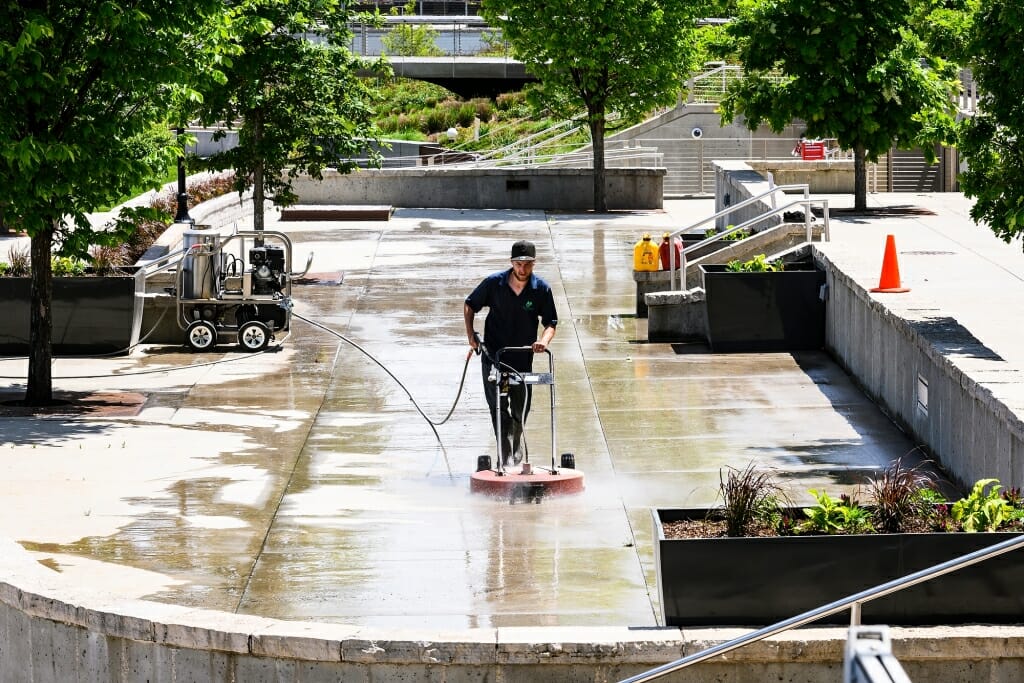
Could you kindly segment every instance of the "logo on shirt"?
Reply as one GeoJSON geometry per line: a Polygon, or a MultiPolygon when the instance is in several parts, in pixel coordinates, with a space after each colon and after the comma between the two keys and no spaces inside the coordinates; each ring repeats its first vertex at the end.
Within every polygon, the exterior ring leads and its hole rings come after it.
{"type": "Polygon", "coordinates": [[[534,308],[534,304],[533,300],[527,300],[524,304],[524,309],[528,311],[532,311],[534,308]]]}

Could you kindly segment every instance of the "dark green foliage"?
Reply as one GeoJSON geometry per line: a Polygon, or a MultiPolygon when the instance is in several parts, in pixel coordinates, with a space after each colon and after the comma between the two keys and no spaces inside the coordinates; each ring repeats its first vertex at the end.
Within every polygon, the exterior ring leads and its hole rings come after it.
{"type": "Polygon", "coordinates": [[[970,214],[978,223],[986,223],[997,236],[1009,243],[1024,231],[1024,71],[1020,67],[1020,55],[1024,53],[1024,5],[1017,1],[993,0],[982,3],[973,24],[969,50],[972,56],[971,64],[980,94],[979,113],[965,121],[960,132],[959,149],[969,168],[961,176],[962,187],[966,195],[976,200],[970,214]]]}
{"type": "MultiPolygon", "coordinates": [[[[230,53],[223,66],[225,81],[205,89],[199,115],[204,124],[213,125],[225,122],[238,128],[238,146],[196,163],[211,170],[234,169],[238,192],[253,188],[255,206],[262,207],[265,197],[280,205],[289,205],[298,199],[292,190],[292,180],[302,173],[319,180],[325,168],[332,167],[343,173],[356,170],[359,157],[375,158],[369,143],[377,138],[367,81],[356,74],[365,64],[345,47],[354,13],[338,0],[242,0],[231,5],[227,16],[232,28],[227,41],[230,53]],[[307,34],[317,34],[318,41],[308,40],[307,34]]],[[[259,207],[254,213],[255,229],[263,229],[263,211],[259,207]]]]}
{"type": "Polygon", "coordinates": [[[28,373],[25,403],[39,406],[52,401],[51,357],[52,319],[52,249],[55,244],[63,255],[86,257],[90,244],[110,244],[126,237],[121,232],[97,233],[89,225],[87,214],[118,199],[134,187],[154,185],[181,150],[162,122],[194,100],[196,84],[214,75],[222,4],[217,0],[138,0],[130,3],[119,1],[66,0],[43,2],[5,2],[0,24],[0,89],[4,94],[0,114],[0,186],[4,189],[0,213],[31,236],[32,290],[28,373]]]}
{"type": "Polygon", "coordinates": [[[604,139],[609,113],[617,112],[623,122],[636,121],[653,107],[675,103],[684,78],[690,74],[698,49],[694,35],[696,18],[704,16],[706,2],[662,2],[655,0],[484,0],[481,12],[491,25],[499,28],[514,53],[541,82],[534,92],[543,105],[563,119],[584,117],[591,134],[594,164],[594,211],[606,211],[604,179],[604,139]]]}
{"type": "Polygon", "coordinates": [[[779,133],[795,119],[804,121],[808,138],[836,138],[841,148],[855,151],[855,207],[865,208],[867,191],[865,161],[874,161],[894,145],[903,148],[921,146],[926,155],[934,156],[933,145],[953,138],[954,114],[952,96],[957,86],[953,66],[927,53],[924,43],[912,30],[911,5],[905,0],[857,0],[841,3],[806,0],[748,3],[726,30],[732,41],[721,48],[737,55],[748,76],[731,87],[721,106],[725,122],[742,115],[752,131],[764,123],[779,133]]]}

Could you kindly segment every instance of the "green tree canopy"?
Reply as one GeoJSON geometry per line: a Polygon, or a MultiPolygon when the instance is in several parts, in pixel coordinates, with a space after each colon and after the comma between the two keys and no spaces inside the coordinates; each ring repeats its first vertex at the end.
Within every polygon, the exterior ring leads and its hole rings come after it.
{"type": "Polygon", "coordinates": [[[723,121],[731,121],[741,114],[752,130],[765,123],[777,133],[796,119],[805,122],[807,137],[835,138],[841,147],[855,152],[855,207],[866,207],[866,161],[874,161],[894,145],[905,148],[920,145],[930,160],[934,160],[934,144],[953,138],[955,75],[947,62],[927,55],[924,43],[910,28],[912,6],[907,0],[850,0],[843,2],[808,0],[779,0],[772,2],[749,1],[727,29],[747,76],[731,88],[722,104],[723,121]]]}
{"type": "Polygon", "coordinates": [[[85,256],[89,243],[109,241],[117,235],[92,232],[86,214],[121,197],[132,188],[157,181],[179,152],[175,141],[159,124],[196,95],[191,87],[213,64],[212,20],[220,15],[218,0],[133,0],[53,0],[27,3],[7,0],[0,11],[0,89],[5,93],[0,110],[0,186],[4,187],[3,210],[7,220],[27,231],[31,238],[32,297],[29,364],[26,403],[38,405],[52,401],[51,357],[52,317],[51,252],[55,245],[66,255],[85,256]]]}
{"type": "Polygon", "coordinates": [[[1009,243],[1024,231],[1024,73],[1018,60],[1024,52],[1024,5],[1017,1],[1001,0],[986,0],[980,7],[974,21],[969,46],[974,76],[979,89],[979,113],[964,122],[960,135],[959,148],[968,168],[960,177],[965,195],[976,199],[970,215],[977,221],[987,223],[994,233],[1009,243]]]}
{"type": "Polygon", "coordinates": [[[574,119],[584,111],[593,143],[594,188],[594,211],[606,211],[604,139],[609,114],[615,112],[627,121],[635,121],[655,107],[674,103],[682,88],[682,80],[691,73],[698,47],[694,35],[696,19],[702,17],[706,4],[700,1],[676,0],[484,0],[481,12],[492,25],[499,27],[514,53],[541,82],[537,91],[542,102],[558,115],[574,119]]]}
{"type": "Polygon", "coordinates": [[[927,44],[929,53],[941,56],[962,65],[969,64],[969,40],[974,14],[979,4],[979,0],[913,0],[911,23],[927,44]]]}
{"type": "Polygon", "coordinates": [[[320,179],[325,168],[334,167],[344,173],[355,169],[353,158],[361,154],[370,155],[368,141],[376,140],[368,85],[356,75],[363,62],[344,47],[352,14],[340,0],[240,0],[228,12],[234,54],[222,65],[227,80],[206,90],[199,116],[204,124],[238,128],[238,146],[201,161],[207,168],[234,168],[238,192],[253,187],[255,229],[263,230],[263,204],[265,197],[282,206],[295,202],[291,181],[301,173],[320,179]]]}

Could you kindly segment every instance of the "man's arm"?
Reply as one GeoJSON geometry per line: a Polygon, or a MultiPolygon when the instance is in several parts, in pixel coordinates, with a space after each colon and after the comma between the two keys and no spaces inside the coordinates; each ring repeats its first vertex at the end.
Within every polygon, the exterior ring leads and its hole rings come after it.
{"type": "Polygon", "coordinates": [[[534,353],[543,353],[547,348],[556,333],[557,317],[553,294],[549,287],[546,287],[545,295],[541,307],[541,313],[540,320],[544,328],[539,340],[532,345],[534,353]]]}
{"type": "Polygon", "coordinates": [[[543,353],[546,349],[555,335],[556,329],[555,325],[551,325],[544,328],[544,329],[539,340],[532,345],[533,351],[535,353],[543,353]]]}
{"type": "Polygon", "coordinates": [[[464,318],[467,336],[470,347],[474,352],[478,350],[478,344],[474,327],[475,311],[470,307],[468,303],[464,303],[464,318]]]}

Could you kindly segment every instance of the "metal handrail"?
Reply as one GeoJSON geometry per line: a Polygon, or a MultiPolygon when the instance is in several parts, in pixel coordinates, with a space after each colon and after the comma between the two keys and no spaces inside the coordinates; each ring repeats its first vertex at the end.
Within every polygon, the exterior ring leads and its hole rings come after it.
{"type": "MultiPolygon", "coordinates": [[[[680,268],[680,284],[681,288],[685,287],[687,265],[686,252],[694,250],[704,245],[709,244],[728,235],[745,229],[762,221],[766,218],[783,212],[796,206],[803,206],[805,219],[805,240],[811,243],[813,236],[811,221],[811,204],[821,204],[823,214],[823,241],[830,242],[830,233],[828,205],[828,199],[799,199],[782,206],[777,207],[735,226],[729,230],[717,234],[681,251],[683,262],[680,268]]],[[[765,230],[762,234],[781,229],[781,224],[765,230]]],[[[674,272],[670,272],[674,291],[674,272]]],[[[674,259],[675,254],[670,251],[670,261],[674,259]]]]}
{"type": "Polygon", "coordinates": [[[731,651],[760,640],[804,625],[847,609],[851,610],[851,626],[860,626],[861,605],[868,602],[1017,549],[1024,545],[1024,534],[996,544],[873,587],[766,627],[623,680],[619,683],[642,683],[653,680],[686,667],[731,651]]]}
{"type": "MultiPolygon", "coordinates": [[[[773,214],[776,206],[775,193],[780,192],[802,190],[806,201],[810,197],[808,184],[794,184],[777,186],[771,181],[771,187],[766,191],[735,204],[727,207],[716,213],[686,227],[673,232],[669,234],[670,243],[680,235],[717,219],[728,215],[738,209],[751,205],[769,196],[774,209],[758,217],[752,222],[757,222],[773,214]]],[[[686,253],[711,243],[740,229],[738,225],[732,229],[712,236],[682,251],[683,260],[680,266],[683,276],[680,280],[681,289],[685,284],[686,253]]],[[[670,249],[670,284],[673,291],[675,290],[676,255],[674,249],[670,249]]],[[[748,220],[744,225],[752,224],[748,220]]]]}
{"type": "MultiPolygon", "coordinates": [[[[581,152],[538,154],[524,158],[515,157],[500,159],[454,161],[443,163],[444,159],[461,155],[470,155],[474,153],[451,150],[437,154],[386,157],[380,168],[425,168],[442,166],[446,169],[489,168],[499,167],[508,169],[527,168],[543,165],[549,168],[568,166],[588,168],[592,165],[592,152],[581,152]],[[442,163],[435,162],[440,159],[442,163]]],[[[656,151],[655,147],[637,147],[611,150],[607,150],[605,159],[607,168],[637,167],[646,168],[660,168],[664,166],[664,154],[656,151]]],[[[360,158],[352,160],[364,168],[370,166],[370,158],[360,158]]]]}

